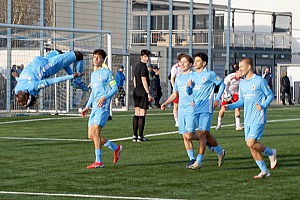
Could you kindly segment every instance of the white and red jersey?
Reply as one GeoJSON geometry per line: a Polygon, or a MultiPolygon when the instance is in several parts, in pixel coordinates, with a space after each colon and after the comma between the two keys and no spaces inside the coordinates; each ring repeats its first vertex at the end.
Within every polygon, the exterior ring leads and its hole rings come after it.
{"type": "Polygon", "coordinates": [[[241,79],[244,79],[240,77],[237,77],[236,73],[231,73],[225,77],[224,82],[224,83],[226,87],[224,91],[225,92],[229,93],[230,94],[238,94],[239,88],[239,84],[241,79]]]}
{"type": "Polygon", "coordinates": [[[171,77],[175,77],[176,80],[176,76],[177,77],[182,74],[182,70],[180,65],[178,64],[180,63],[176,63],[176,64],[172,66],[171,71],[171,77]]]}
{"type": "Polygon", "coordinates": [[[242,77],[238,77],[236,73],[236,72],[232,73],[231,73],[225,77],[224,82],[224,83],[226,87],[222,96],[222,100],[221,104],[222,106],[228,104],[236,102],[239,98],[238,94],[239,88],[239,84],[241,79],[243,79],[242,77]],[[228,93],[232,95],[232,100],[229,102],[225,101],[223,97],[225,93],[228,93]]]}

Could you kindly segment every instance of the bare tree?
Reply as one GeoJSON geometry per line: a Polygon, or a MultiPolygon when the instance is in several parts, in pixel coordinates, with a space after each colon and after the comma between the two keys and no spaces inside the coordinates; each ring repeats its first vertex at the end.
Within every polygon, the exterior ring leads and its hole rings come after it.
{"type": "MultiPolygon", "coordinates": [[[[33,25],[40,25],[40,0],[12,0],[12,14],[11,12],[12,20],[12,24],[33,25]]],[[[45,0],[44,3],[44,26],[52,26],[53,24],[53,0],[45,0]]],[[[0,22],[3,23],[7,23],[7,0],[0,0],[0,7],[2,8],[0,11],[0,22]]]]}

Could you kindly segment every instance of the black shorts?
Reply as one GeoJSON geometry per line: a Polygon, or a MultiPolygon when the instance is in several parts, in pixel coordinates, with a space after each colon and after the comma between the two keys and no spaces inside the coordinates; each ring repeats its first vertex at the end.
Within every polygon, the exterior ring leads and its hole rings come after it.
{"type": "Polygon", "coordinates": [[[148,109],[149,104],[150,102],[148,100],[148,95],[144,89],[142,88],[134,88],[133,92],[134,106],[134,107],[138,107],[142,109],[148,109]]]}

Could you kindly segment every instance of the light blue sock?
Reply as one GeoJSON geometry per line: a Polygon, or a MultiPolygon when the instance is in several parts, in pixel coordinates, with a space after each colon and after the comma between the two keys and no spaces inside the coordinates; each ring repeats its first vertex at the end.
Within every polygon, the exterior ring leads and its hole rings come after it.
{"type": "Polygon", "coordinates": [[[115,151],[118,147],[116,144],[108,140],[107,140],[105,144],[103,145],[106,147],[107,147],[112,150],[115,151]]]}
{"type": "Polygon", "coordinates": [[[204,155],[202,154],[198,154],[197,157],[196,162],[201,165],[204,159],[204,155]]]}
{"type": "Polygon", "coordinates": [[[264,161],[265,160],[257,160],[255,161],[257,165],[260,169],[260,170],[264,172],[268,172],[267,166],[266,165],[264,161]]]}
{"type": "Polygon", "coordinates": [[[95,154],[96,158],[95,162],[102,162],[102,149],[95,149],[95,154]]]}
{"type": "Polygon", "coordinates": [[[219,155],[221,155],[223,152],[222,148],[218,145],[215,147],[214,148],[215,152],[219,155]]]}
{"type": "Polygon", "coordinates": [[[268,147],[267,146],[264,152],[267,156],[269,156],[273,155],[273,151],[268,147]]]}
{"type": "Polygon", "coordinates": [[[195,160],[194,151],[192,148],[191,150],[187,150],[187,153],[190,160],[194,160],[193,159],[195,160]]]}

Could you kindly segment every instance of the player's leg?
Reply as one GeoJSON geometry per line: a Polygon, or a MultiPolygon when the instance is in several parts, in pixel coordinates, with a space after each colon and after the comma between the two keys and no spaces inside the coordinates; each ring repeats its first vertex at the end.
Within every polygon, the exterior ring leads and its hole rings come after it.
{"type": "Polygon", "coordinates": [[[179,133],[182,134],[184,142],[184,145],[187,152],[188,158],[189,156],[189,162],[186,166],[186,168],[189,168],[190,165],[194,164],[195,160],[196,162],[194,151],[194,147],[192,141],[193,139],[197,137],[198,138],[197,134],[195,132],[195,123],[194,114],[190,112],[184,112],[180,110],[179,109],[178,117],[179,129],[179,133]]]}
{"type": "MultiPolygon", "coordinates": [[[[87,166],[88,169],[96,168],[100,168],[104,166],[102,160],[102,152],[100,135],[101,127],[96,124],[92,124],[93,125],[89,125],[88,130],[88,138],[93,141],[94,145],[95,153],[95,162],[87,166]]],[[[91,124],[90,122],[88,123],[91,124]]]]}
{"type": "MultiPolygon", "coordinates": [[[[47,71],[47,76],[45,76],[45,78],[49,77],[55,74],[59,71],[66,68],[67,69],[68,69],[69,66],[77,60],[76,56],[74,52],[68,52],[47,58],[47,60],[50,64],[46,66],[50,66],[44,71],[47,71]]],[[[74,74],[73,73],[73,71],[67,70],[67,71],[68,75],[74,74]]]]}
{"type": "MultiPolygon", "coordinates": [[[[264,128],[264,125],[252,125],[245,130],[245,137],[246,143],[250,150],[251,154],[260,170],[260,173],[257,175],[253,177],[256,179],[260,178],[269,177],[270,173],[263,159],[262,152],[264,152],[269,156],[273,155],[273,151],[259,142],[258,141],[262,136],[264,128]]],[[[276,156],[276,149],[275,151],[275,158],[276,156]]],[[[277,159],[275,164],[276,166],[277,161],[277,159]]]]}
{"type": "Polygon", "coordinates": [[[222,123],[222,119],[224,116],[225,112],[225,108],[222,106],[227,104],[227,102],[226,101],[222,101],[221,106],[218,117],[218,121],[217,125],[215,129],[218,130],[221,128],[222,123]]]}
{"type": "MultiPolygon", "coordinates": [[[[83,74],[84,72],[84,68],[83,55],[82,53],[78,51],[74,51],[74,52],[76,56],[76,62],[74,64],[74,70],[76,73],[83,74]]],[[[82,76],[76,77],[78,78],[73,79],[72,83],[71,83],[74,88],[76,89],[80,89],[84,91],[88,91],[89,89],[86,84],[86,83],[82,81],[82,76]]]]}
{"type": "Polygon", "coordinates": [[[203,118],[204,120],[203,114],[199,114],[199,113],[195,115],[195,121],[198,127],[198,131],[197,132],[199,140],[199,146],[198,153],[196,158],[196,162],[188,167],[190,168],[188,169],[194,169],[192,170],[200,169],[202,165],[202,163],[204,159],[204,155],[206,144],[206,132],[203,124],[204,122],[203,118]]]}
{"type": "Polygon", "coordinates": [[[236,129],[238,131],[243,130],[243,126],[241,125],[240,118],[240,108],[236,108],[235,111],[235,115],[236,129]]]}
{"type": "Polygon", "coordinates": [[[175,126],[178,127],[178,96],[173,102],[173,114],[175,122],[175,126]]]}

